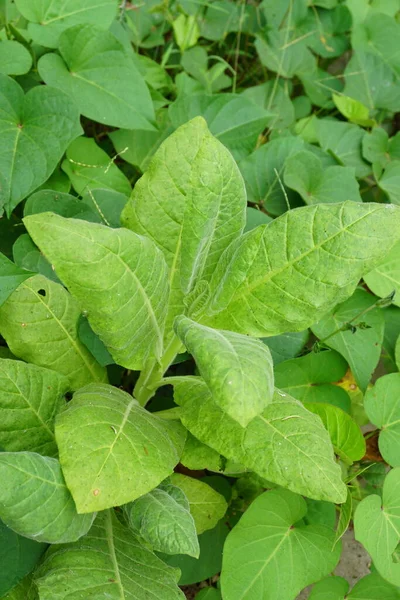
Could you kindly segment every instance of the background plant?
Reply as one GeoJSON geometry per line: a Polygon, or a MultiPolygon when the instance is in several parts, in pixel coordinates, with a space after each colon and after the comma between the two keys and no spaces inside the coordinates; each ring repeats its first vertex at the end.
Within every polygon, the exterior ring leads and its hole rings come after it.
{"type": "Polygon", "coordinates": [[[399,2],[355,0],[172,1],[118,2],[114,0],[0,0],[0,336],[0,597],[11,600],[184,598],[184,585],[206,581],[198,600],[293,600],[303,588],[315,582],[309,599],[395,600],[399,598],[400,372],[399,246],[400,242],[399,61],[399,2]],[[371,573],[353,587],[333,573],[340,559],[342,535],[354,525],[355,535],[372,557],[371,573]]]}

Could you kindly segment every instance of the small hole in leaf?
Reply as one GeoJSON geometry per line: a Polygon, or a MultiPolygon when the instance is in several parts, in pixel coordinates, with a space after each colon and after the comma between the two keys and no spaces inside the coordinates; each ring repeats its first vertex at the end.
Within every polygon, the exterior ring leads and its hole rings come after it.
{"type": "Polygon", "coordinates": [[[46,296],[46,291],[43,289],[39,289],[38,292],[38,294],[44,297],[46,296]]]}

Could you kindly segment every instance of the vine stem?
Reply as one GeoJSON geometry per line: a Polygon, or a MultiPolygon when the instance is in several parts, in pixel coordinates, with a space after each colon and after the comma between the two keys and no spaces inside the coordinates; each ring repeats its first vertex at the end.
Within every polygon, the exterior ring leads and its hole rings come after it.
{"type": "Polygon", "coordinates": [[[170,341],[166,348],[164,353],[159,361],[152,359],[142,371],[136,383],[133,393],[133,395],[140,404],[141,406],[145,406],[147,402],[151,399],[160,385],[164,374],[171,364],[178,353],[182,345],[181,341],[175,336],[170,341]]]}

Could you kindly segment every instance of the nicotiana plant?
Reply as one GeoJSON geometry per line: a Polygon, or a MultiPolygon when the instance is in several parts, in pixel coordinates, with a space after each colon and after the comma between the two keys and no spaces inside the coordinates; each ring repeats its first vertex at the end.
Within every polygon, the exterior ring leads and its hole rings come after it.
{"type": "Polygon", "coordinates": [[[400,243],[399,140],[391,125],[400,110],[397,1],[378,2],[322,0],[240,1],[147,0],[139,4],[109,0],[0,0],[0,214],[0,334],[0,597],[4,600],[176,600],[185,598],[186,586],[200,583],[195,600],[291,600],[312,583],[309,600],[400,600],[400,299],[400,243]],[[371,557],[370,572],[353,586],[335,573],[342,551],[342,538],[353,530],[356,539],[371,557]]]}

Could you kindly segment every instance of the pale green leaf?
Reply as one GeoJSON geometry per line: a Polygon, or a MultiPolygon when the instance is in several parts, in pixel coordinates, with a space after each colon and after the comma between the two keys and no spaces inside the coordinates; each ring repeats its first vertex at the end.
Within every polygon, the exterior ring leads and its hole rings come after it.
{"type": "Polygon", "coordinates": [[[384,317],[382,309],[373,306],[377,299],[360,287],[348,300],[337,306],[326,316],[312,327],[313,333],[325,344],[340,353],[347,361],[357,383],[360,388],[364,392],[379,361],[384,332],[384,317]]]}
{"type": "Polygon", "coordinates": [[[244,427],[256,416],[260,414],[271,401],[274,391],[274,382],[272,358],[268,347],[258,340],[228,331],[224,331],[213,329],[200,325],[184,316],[178,316],[175,322],[175,331],[189,352],[194,357],[197,366],[211,393],[216,404],[227,414],[244,427]]]}
{"type": "Polygon", "coordinates": [[[4,254],[0,253],[0,307],[18,287],[22,283],[27,279],[31,277],[33,273],[29,270],[23,269],[18,266],[8,259],[4,254]]]}
{"type": "Polygon", "coordinates": [[[116,0],[16,0],[16,4],[19,11],[29,22],[28,31],[34,42],[46,47],[57,48],[60,35],[64,30],[81,23],[91,23],[107,30],[116,16],[118,4],[116,0]]]}
{"type": "Polygon", "coordinates": [[[229,534],[225,543],[221,576],[221,587],[224,600],[251,600],[256,598],[272,600],[293,600],[303,588],[329,574],[338,563],[341,549],[338,545],[333,551],[334,530],[322,525],[314,525],[295,524],[307,515],[307,506],[304,498],[286,490],[273,490],[264,493],[254,501],[229,534]]]}
{"type": "Polygon", "coordinates": [[[54,434],[54,420],[56,415],[65,405],[64,396],[69,387],[67,378],[53,371],[20,361],[5,359],[0,359],[0,410],[1,414],[0,429],[0,446],[7,452],[29,451],[51,456],[56,456],[58,451],[54,434]]]}
{"type": "Polygon", "coordinates": [[[396,244],[386,255],[373,271],[364,276],[364,280],[368,287],[373,293],[382,298],[385,298],[395,292],[392,302],[395,306],[400,306],[400,245],[396,244]]]}
{"type": "Polygon", "coordinates": [[[384,460],[393,467],[400,467],[400,373],[392,373],[379,378],[372,389],[367,390],[364,400],[364,406],[368,417],[372,423],[381,429],[379,436],[379,449],[384,460]]]}
{"type": "Polygon", "coordinates": [[[394,554],[400,540],[400,508],[399,504],[400,490],[400,468],[394,468],[386,476],[383,488],[383,498],[373,494],[363,499],[357,507],[354,519],[355,537],[357,541],[361,542],[371,557],[377,570],[384,579],[396,586],[400,586],[400,564],[396,559],[394,554]]]}
{"type": "Polygon", "coordinates": [[[306,204],[327,203],[337,203],[345,199],[357,202],[361,202],[358,183],[355,177],[353,168],[337,166],[332,166],[324,168],[320,159],[315,155],[308,151],[303,151],[288,158],[285,169],[284,176],[284,181],[286,185],[299,193],[306,204]]]}
{"type": "Polygon", "coordinates": [[[189,432],[188,432],[182,455],[180,461],[185,467],[191,470],[201,470],[205,469],[218,472],[222,470],[223,458],[219,453],[207,445],[202,443],[189,432]]]}
{"type": "Polygon", "coordinates": [[[26,73],[30,70],[32,63],[32,58],[30,53],[26,47],[17,41],[11,40],[2,40],[0,43],[0,73],[7,75],[22,75],[26,73]]]}
{"type": "Polygon", "coordinates": [[[335,460],[329,436],[319,417],[307,411],[301,403],[284,393],[277,391],[272,404],[267,407],[262,415],[256,418],[244,429],[223,412],[213,401],[205,383],[199,378],[192,378],[174,384],[176,402],[181,405],[181,421],[190,432],[201,441],[210,446],[227,458],[242,465],[268,480],[314,499],[342,503],[346,498],[346,488],[341,479],[340,469],[335,460]]]}
{"type": "Polygon", "coordinates": [[[172,421],[163,420],[145,410],[127,393],[105,384],[93,384],[83,388],[74,394],[72,401],[68,403],[67,409],[58,415],[56,422],[56,438],[59,449],[59,455],[65,479],[74,499],[79,513],[85,513],[120,505],[134,500],[150,491],[171,474],[179,459],[184,443],[181,434],[172,421]]]}
{"type": "Polygon", "coordinates": [[[369,108],[357,100],[348,96],[344,95],[333,94],[333,100],[336,106],[343,116],[351,122],[366,127],[370,127],[377,123],[369,117],[369,108]]]}
{"type": "Polygon", "coordinates": [[[191,291],[198,279],[210,279],[220,256],[229,243],[241,235],[245,222],[246,197],[243,180],[235,163],[228,151],[210,133],[204,120],[199,118],[181,127],[164,142],[154,156],[147,171],[135,186],[133,193],[122,214],[122,224],[137,233],[151,238],[164,254],[169,270],[169,279],[171,290],[170,306],[167,320],[166,337],[170,334],[175,316],[184,312],[183,292],[191,291]]]}
{"type": "Polygon", "coordinates": [[[191,15],[187,16],[181,13],[172,23],[174,33],[176,42],[182,53],[196,44],[200,34],[199,27],[195,16],[191,15]]]}
{"type": "Polygon", "coordinates": [[[363,204],[349,201],[339,204],[321,204],[289,211],[266,226],[261,226],[243,236],[238,242],[231,244],[220,260],[211,281],[211,298],[203,322],[214,327],[257,336],[275,335],[287,331],[301,331],[315,322],[340,301],[344,300],[352,294],[361,276],[373,268],[393,246],[400,236],[400,211],[391,205],[363,204]]]}
{"type": "Polygon", "coordinates": [[[168,566],[137,540],[129,529],[121,524],[110,510],[99,515],[89,533],[79,541],[72,544],[51,547],[35,576],[36,582],[39,589],[40,600],[75,600],[92,597],[101,600],[131,598],[135,600],[147,600],[152,597],[164,600],[184,600],[185,596],[178,588],[179,571],[168,566]]]}
{"type": "Polygon", "coordinates": [[[123,173],[114,163],[112,158],[96,144],[95,140],[91,138],[80,137],[67,147],[66,158],[62,164],[62,168],[69,177],[76,192],[81,195],[97,188],[105,188],[129,196],[131,192],[131,187],[129,181],[123,173]]]}
{"type": "Polygon", "coordinates": [[[0,125],[0,133],[2,140],[2,148],[0,156],[0,212],[4,204],[9,215],[18,203],[49,178],[70,142],[81,133],[78,110],[63,92],[47,86],[36,86],[25,95],[21,87],[12,79],[0,73],[0,107],[2,118],[0,125]]]}
{"type": "Polygon", "coordinates": [[[348,593],[349,587],[348,582],[341,577],[336,576],[327,578],[317,583],[313,588],[308,600],[400,600],[400,591],[380,577],[379,573],[374,573],[364,577],[356,583],[350,593],[348,593]]]}
{"type": "Polygon", "coordinates": [[[366,451],[366,446],[364,438],[360,429],[356,422],[345,412],[340,408],[324,402],[304,402],[307,409],[320,417],[330,436],[335,453],[347,464],[351,464],[355,461],[362,459],[366,451]]]}
{"type": "Polygon", "coordinates": [[[165,482],[158,487],[131,503],[124,506],[124,514],[132,530],[149,544],[153,550],[173,555],[178,554],[186,554],[198,558],[199,554],[199,546],[194,519],[190,513],[190,506],[184,492],[178,487],[168,482],[165,482]]]}
{"type": "Polygon", "coordinates": [[[0,517],[6,525],[13,529],[16,533],[40,542],[51,543],[61,543],[74,542],[88,532],[94,519],[95,514],[83,515],[78,515],[71,495],[65,484],[60,465],[58,460],[29,452],[1,452],[0,457],[0,475],[2,483],[0,490],[0,517]]]}
{"type": "Polygon", "coordinates": [[[78,338],[77,327],[80,311],[76,300],[59,284],[53,282],[40,275],[36,275],[18,287],[0,309],[0,331],[14,355],[26,361],[58,372],[68,377],[70,389],[78,389],[91,381],[107,381],[107,373],[94,359],[78,338]]]}
{"type": "Polygon", "coordinates": [[[31,236],[49,261],[55,266],[57,274],[87,312],[90,325],[107,347],[117,364],[140,371],[148,356],[160,356],[162,351],[163,331],[167,308],[168,290],[167,268],[162,254],[151,240],[122,228],[112,229],[104,225],[60,217],[49,212],[25,217],[24,222],[31,236]]]}
{"type": "Polygon", "coordinates": [[[197,533],[200,534],[215,527],[225,514],[228,506],[225,498],[206,483],[199,479],[195,479],[178,473],[174,473],[171,478],[172,484],[180,488],[184,493],[189,503],[191,513],[195,523],[197,533]]]}
{"type": "Polygon", "coordinates": [[[38,63],[38,71],[45,83],[60,89],[72,98],[84,116],[100,123],[116,127],[153,130],[154,112],[150,94],[145,82],[130,56],[113,34],[93,25],[76,25],[61,33],[58,44],[60,54],[48,53],[41,57],[38,63]]]}

